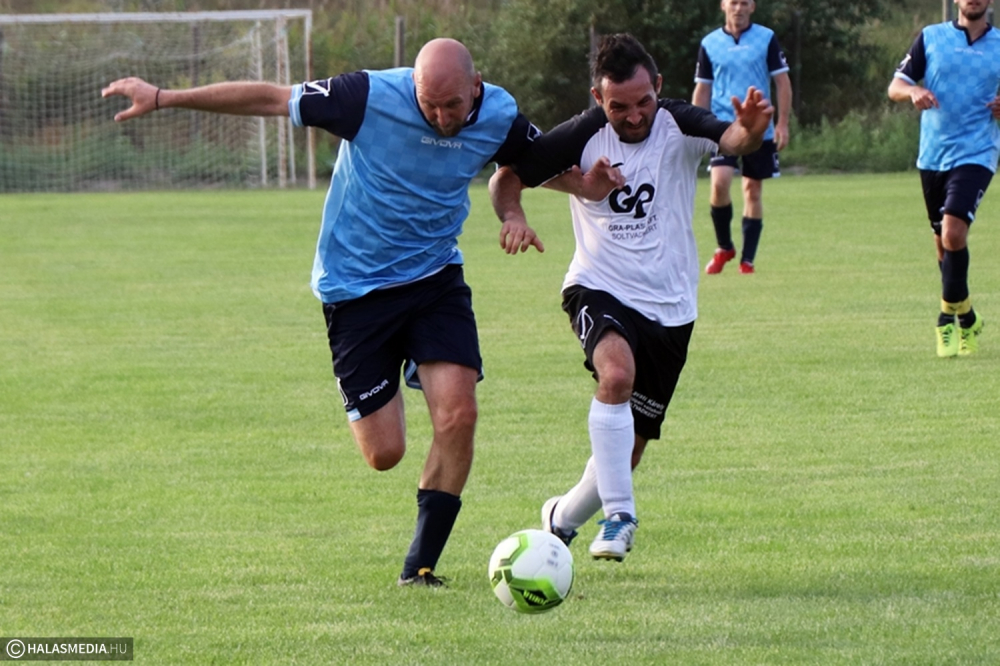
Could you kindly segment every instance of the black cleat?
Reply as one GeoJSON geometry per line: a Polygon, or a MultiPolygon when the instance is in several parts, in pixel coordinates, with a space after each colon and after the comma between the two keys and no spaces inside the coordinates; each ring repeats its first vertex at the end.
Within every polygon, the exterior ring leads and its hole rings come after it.
{"type": "Polygon", "coordinates": [[[411,586],[440,587],[447,587],[447,578],[436,576],[430,568],[421,568],[415,576],[405,578],[401,575],[397,581],[397,585],[401,587],[411,586]]]}

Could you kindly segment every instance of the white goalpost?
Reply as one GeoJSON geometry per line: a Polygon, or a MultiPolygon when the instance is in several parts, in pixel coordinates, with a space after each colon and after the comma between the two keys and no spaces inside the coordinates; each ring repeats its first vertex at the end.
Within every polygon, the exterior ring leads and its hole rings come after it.
{"type": "Polygon", "coordinates": [[[266,80],[288,85],[311,79],[312,10],[250,10],[173,13],[133,13],[0,15],[0,192],[58,192],[231,187],[248,188],[297,185],[316,186],[314,144],[311,130],[293,132],[290,120],[209,114],[170,108],[134,121],[115,123],[112,117],[128,103],[122,98],[101,99],[100,91],[109,81],[135,75],[163,88],[181,88],[231,80],[266,80]]]}

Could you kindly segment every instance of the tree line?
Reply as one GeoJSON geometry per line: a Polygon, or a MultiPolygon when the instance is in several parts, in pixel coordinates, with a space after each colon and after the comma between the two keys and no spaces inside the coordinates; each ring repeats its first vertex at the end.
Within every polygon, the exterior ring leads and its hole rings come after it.
{"type": "MultiPolygon", "coordinates": [[[[658,64],[664,79],[663,96],[690,100],[698,46],[703,36],[724,23],[718,0],[258,0],[241,0],[0,0],[0,12],[194,11],[279,8],[311,9],[313,13],[312,51],[313,77],[320,78],[354,70],[387,68],[395,64],[397,17],[402,17],[405,27],[404,64],[411,64],[421,44],[436,36],[451,36],[466,42],[486,80],[508,88],[528,117],[545,130],[584,109],[589,103],[589,56],[594,37],[605,33],[630,32],[644,43],[658,64]]],[[[790,62],[794,94],[796,136],[825,136],[814,153],[839,144],[830,131],[844,120],[851,124],[859,146],[886,138],[868,134],[885,122],[887,114],[906,114],[906,109],[891,109],[884,94],[894,68],[923,24],[941,19],[941,0],[759,0],[752,20],[774,29],[790,62]]],[[[909,148],[891,164],[907,164],[909,148]]],[[[909,143],[908,136],[897,141],[901,149],[909,143]]]]}
{"type": "MultiPolygon", "coordinates": [[[[664,78],[663,96],[689,99],[700,38],[724,22],[717,0],[546,0],[512,0],[457,3],[440,0],[433,2],[384,2],[381,11],[355,10],[355,3],[313,2],[316,9],[339,5],[339,11],[318,11],[314,41],[317,76],[360,68],[379,68],[393,65],[395,15],[405,18],[407,53],[410,62],[420,44],[437,35],[453,36],[468,44],[485,78],[512,91],[525,113],[543,127],[549,127],[586,107],[589,87],[588,59],[593,35],[629,31],[642,41],[658,63],[664,78]]],[[[865,28],[899,10],[901,3],[884,0],[760,0],[753,19],[775,30],[790,62],[795,90],[795,111],[800,125],[819,125],[824,118],[835,121],[854,111],[871,109],[882,103],[894,63],[902,56],[867,38],[865,28]]]]}
{"type": "MultiPolygon", "coordinates": [[[[468,44],[485,78],[512,91],[527,115],[547,127],[579,111],[588,103],[588,58],[593,34],[631,32],[645,44],[664,74],[664,96],[689,98],[693,85],[694,63],[701,38],[724,22],[718,0],[349,0],[53,0],[0,0],[0,12],[186,11],[273,8],[312,8],[314,75],[321,77],[362,68],[382,68],[393,66],[397,15],[405,19],[407,58],[410,64],[420,44],[435,36],[450,35],[468,44]]],[[[866,38],[866,28],[904,9],[940,7],[939,0],[759,0],[753,19],[776,31],[792,67],[798,123],[808,126],[841,119],[851,111],[868,110],[881,103],[894,64],[902,54],[866,38]]]]}

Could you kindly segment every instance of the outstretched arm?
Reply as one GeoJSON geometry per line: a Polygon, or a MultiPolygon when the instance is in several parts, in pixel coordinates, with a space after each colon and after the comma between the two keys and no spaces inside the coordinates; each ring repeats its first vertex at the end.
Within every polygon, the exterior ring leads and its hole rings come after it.
{"type": "Polygon", "coordinates": [[[521,204],[521,191],[524,187],[518,175],[507,166],[501,166],[489,180],[489,190],[492,204],[496,213],[502,224],[499,240],[501,248],[508,254],[515,254],[519,251],[526,252],[530,246],[534,246],[540,252],[544,252],[544,245],[527,223],[525,213],[521,204]]]}
{"type": "Polygon", "coordinates": [[[763,141],[763,136],[770,124],[775,109],[761,92],[752,86],[748,89],[746,99],[741,102],[739,98],[734,96],[731,99],[736,118],[722,136],[719,142],[719,153],[727,155],[742,155],[750,153],[758,149],[763,141]]]}
{"type": "Polygon", "coordinates": [[[121,96],[128,98],[132,103],[129,108],[115,115],[115,121],[122,121],[141,116],[163,108],[174,107],[225,114],[257,116],[288,116],[288,102],[291,96],[291,87],[262,82],[225,82],[187,89],[173,90],[161,89],[137,77],[129,77],[112,82],[101,91],[102,97],[121,96]]]}

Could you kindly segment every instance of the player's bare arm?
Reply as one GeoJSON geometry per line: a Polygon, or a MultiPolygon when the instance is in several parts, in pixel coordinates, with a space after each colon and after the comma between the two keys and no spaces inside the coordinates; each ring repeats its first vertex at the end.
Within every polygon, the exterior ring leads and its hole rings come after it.
{"type": "Polygon", "coordinates": [[[101,91],[102,97],[122,96],[127,98],[133,103],[129,108],[115,115],[115,121],[119,122],[144,115],[164,108],[173,107],[235,115],[264,116],[287,116],[291,87],[262,82],[223,82],[189,89],[175,90],[162,89],[137,77],[129,77],[112,82],[101,91]]]}
{"type": "Polygon", "coordinates": [[[729,127],[719,141],[719,153],[727,155],[742,155],[750,153],[758,149],[762,144],[764,134],[768,128],[774,113],[774,108],[762,92],[751,86],[748,90],[746,98],[742,101],[736,96],[731,98],[736,119],[729,127]]]}
{"type": "Polygon", "coordinates": [[[774,76],[777,105],[775,116],[774,140],[777,151],[781,151],[787,146],[790,138],[789,127],[789,119],[791,114],[792,96],[792,90],[790,78],[787,72],[774,76]]]}
{"type": "Polygon", "coordinates": [[[578,165],[574,165],[572,169],[545,183],[544,187],[576,196],[592,201],[600,201],[604,199],[615,189],[625,186],[625,180],[619,168],[611,165],[610,160],[606,157],[600,157],[585,174],[578,165]]]}
{"type": "Polygon", "coordinates": [[[939,104],[935,95],[929,90],[919,85],[913,84],[899,77],[894,77],[891,82],[888,89],[888,96],[892,101],[901,102],[910,101],[917,110],[926,110],[932,108],[938,108],[939,104]]]}
{"type": "Polygon", "coordinates": [[[707,109],[711,109],[711,104],[712,84],[698,82],[695,86],[692,97],[692,104],[699,107],[707,109]]]}
{"type": "Polygon", "coordinates": [[[517,175],[510,167],[503,166],[496,171],[489,181],[490,198],[495,212],[502,223],[499,239],[501,248],[509,255],[527,251],[532,245],[540,252],[544,252],[544,245],[535,232],[527,223],[526,216],[521,203],[521,190],[525,187],[517,175]]]}

